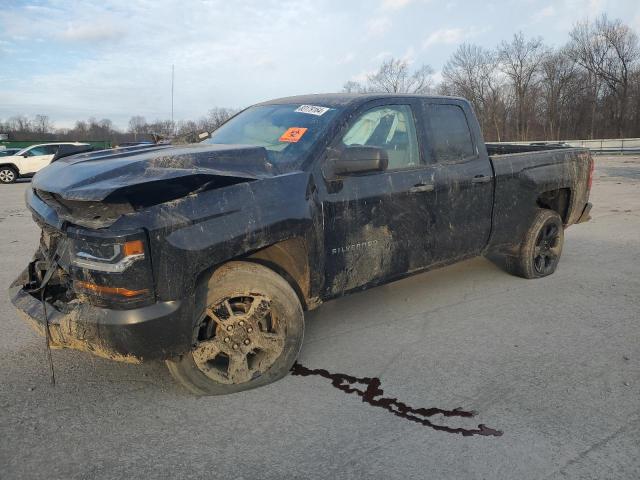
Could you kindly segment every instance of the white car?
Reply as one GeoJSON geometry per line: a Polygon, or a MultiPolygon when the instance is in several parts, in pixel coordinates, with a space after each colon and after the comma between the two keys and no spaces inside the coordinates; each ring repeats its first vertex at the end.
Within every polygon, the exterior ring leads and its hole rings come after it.
{"type": "Polygon", "coordinates": [[[30,177],[43,168],[50,164],[59,149],[61,145],[71,145],[79,147],[85,146],[90,148],[90,144],[66,142],[33,145],[25,148],[14,154],[16,155],[0,157],[0,183],[13,183],[19,178],[30,177]]]}

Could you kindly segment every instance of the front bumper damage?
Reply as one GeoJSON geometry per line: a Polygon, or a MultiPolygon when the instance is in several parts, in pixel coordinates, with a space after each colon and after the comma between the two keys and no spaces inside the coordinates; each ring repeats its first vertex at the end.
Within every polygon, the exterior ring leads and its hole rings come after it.
{"type": "Polygon", "coordinates": [[[10,299],[20,315],[40,336],[45,336],[48,324],[51,347],[72,349],[90,352],[98,356],[122,362],[139,363],[144,360],[164,360],[181,354],[190,349],[194,301],[162,301],[140,308],[125,310],[115,310],[94,306],[80,300],[75,300],[62,306],[58,303],[43,302],[36,294],[29,293],[25,286],[30,284],[29,269],[26,270],[14,281],[9,290],[10,299]],[[45,318],[45,306],[49,322],[45,318]]]}

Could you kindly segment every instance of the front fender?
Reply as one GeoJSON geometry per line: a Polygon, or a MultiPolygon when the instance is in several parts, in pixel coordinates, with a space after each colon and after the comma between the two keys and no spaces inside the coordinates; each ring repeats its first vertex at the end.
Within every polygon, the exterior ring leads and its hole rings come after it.
{"type": "Polygon", "coordinates": [[[156,225],[148,225],[156,289],[159,299],[179,299],[196,288],[195,282],[200,273],[235,258],[249,254],[275,243],[295,237],[303,237],[310,247],[310,252],[315,252],[318,236],[317,207],[310,186],[312,179],[308,173],[299,172],[292,174],[239,184],[222,189],[206,192],[163,205],[155,218],[156,225]]]}

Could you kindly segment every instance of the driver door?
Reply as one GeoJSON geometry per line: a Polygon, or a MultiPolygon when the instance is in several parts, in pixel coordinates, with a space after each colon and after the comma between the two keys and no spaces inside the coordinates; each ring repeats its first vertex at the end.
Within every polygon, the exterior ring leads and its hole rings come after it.
{"type": "Polygon", "coordinates": [[[28,174],[35,173],[48,165],[58,149],[58,145],[45,145],[43,146],[37,146],[31,149],[26,152],[28,156],[23,161],[24,168],[21,174],[28,174]]]}
{"type": "Polygon", "coordinates": [[[425,207],[433,194],[431,173],[425,166],[414,114],[418,107],[412,100],[403,99],[400,103],[393,103],[389,100],[373,102],[362,108],[345,128],[329,151],[340,151],[354,145],[377,147],[385,150],[390,158],[387,170],[325,178],[325,191],[321,192],[324,228],[325,269],[324,296],[328,298],[372,284],[382,283],[423,266],[424,250],[429,242],[425,207]]]}

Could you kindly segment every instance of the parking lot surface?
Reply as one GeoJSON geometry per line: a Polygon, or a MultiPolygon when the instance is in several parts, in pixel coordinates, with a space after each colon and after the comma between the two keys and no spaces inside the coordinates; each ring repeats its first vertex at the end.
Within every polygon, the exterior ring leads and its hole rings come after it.
{"type": "MultiPolygon", "coordinates": [[[[592,196],[593,221],[568,228],[559,271],[544,280],[526,280],[510,276],[485,259],[476,259],[333,301],[308,314],[306,337],[295,374],[267,387],[225,397],[193,397],[173,382],[163,364],[125,365],[69,350],[52,352],[58,385],[51,387],[43,340],[20,321],[5,294],[0,299],[0,478],[185,478],[287,479],[291,478],[476,479],[640,479],[640,156],[598,157],[592,196]]],[[[0,186],[0,285],[8,286],[29,260],[38,242],[38,231],[22,201],[28,182],[0,186]]]]}

